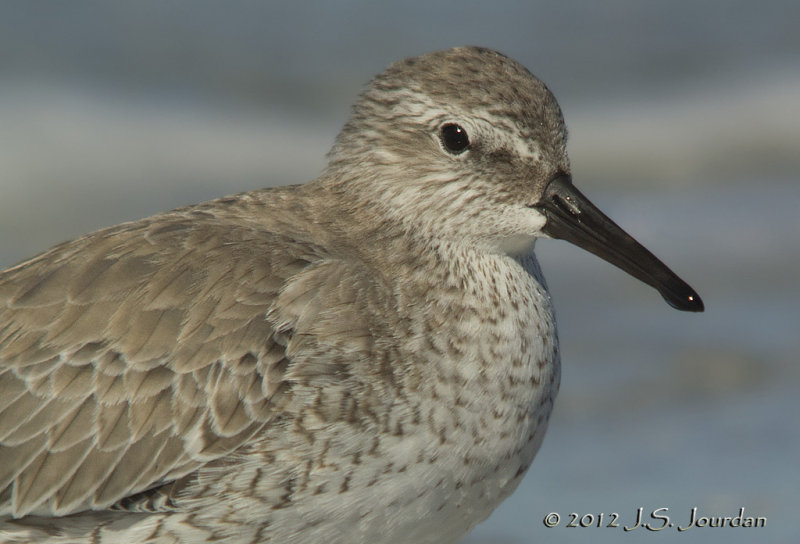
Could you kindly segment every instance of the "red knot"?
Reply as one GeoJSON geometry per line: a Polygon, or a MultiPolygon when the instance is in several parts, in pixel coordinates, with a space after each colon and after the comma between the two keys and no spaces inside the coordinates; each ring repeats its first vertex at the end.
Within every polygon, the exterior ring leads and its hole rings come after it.
{"type": "Polygon", "coordinates": [[[0,273],[0,542],[76,543],[374,544],[454,542],[491,513],[517,487],[541,444],[559,384],[560,363],[552,304],[532,248],[537,237],[562,238],[592,252],[656,288],[672,307],[701,312],[703,303],[690,287],[596,208],[571,183],[562,112],[548,88],[517,62],[490,50],[469,47],[441,51],[397,62],[371,81],[337,139],[323,175],[306,185],[253,191],[111,227],[61,245],[0,273]]]}

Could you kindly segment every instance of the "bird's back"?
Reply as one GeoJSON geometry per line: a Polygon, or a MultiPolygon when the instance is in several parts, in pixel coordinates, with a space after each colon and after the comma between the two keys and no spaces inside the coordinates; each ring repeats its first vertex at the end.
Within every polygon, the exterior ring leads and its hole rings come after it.
{"type": "Polygon", "coordinates": [[[270,420],[280,402],[285,353],[265,315],[286,280],[322,257],[313,245],[236,219],[237,199],[223,199],[214,206],[191,207],[93,233],[0,273],[0,488],[0,513],[17,517],[29,514],[60,515],[110,507],[126,497],[175,480],[237,448],[270,420]]]}

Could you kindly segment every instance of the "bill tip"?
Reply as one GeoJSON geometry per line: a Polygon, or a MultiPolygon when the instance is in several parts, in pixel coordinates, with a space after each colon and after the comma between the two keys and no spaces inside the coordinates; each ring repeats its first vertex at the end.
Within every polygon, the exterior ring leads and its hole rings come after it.
{"type": "Polygon", "coordinates": [[[694,293],[680,297],[664,297],[668,304],[674,308],[682,311],[695,312],[704,312],[704,304],[701,298],[695,293],[694,293]]]}

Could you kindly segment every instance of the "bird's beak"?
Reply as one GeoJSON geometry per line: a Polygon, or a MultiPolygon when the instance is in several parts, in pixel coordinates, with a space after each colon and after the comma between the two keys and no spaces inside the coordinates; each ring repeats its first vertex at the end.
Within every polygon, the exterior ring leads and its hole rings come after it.
{"type": "Polygon", "coordinates": [[[704,308],[703,302],[694,290],[650,252],[604,214],[579,191],[573,185],[568,175],[560,175],[549,182],[539,202],[533,206],[546,216],[546,223],[542,231],[550,237],[568,241],[598,256],[656,289],[671,306],[682,311],[702,312],[704,308]]]}

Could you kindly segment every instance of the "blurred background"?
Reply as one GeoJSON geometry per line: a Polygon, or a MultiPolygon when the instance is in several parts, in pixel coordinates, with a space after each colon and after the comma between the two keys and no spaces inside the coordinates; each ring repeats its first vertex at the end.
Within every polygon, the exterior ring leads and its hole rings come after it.
{"type": "Polygon", "coordinates": [[[537,542],[614,542],[636,533],[659,542],[797,542],[796,510],[800,497],[800,401],[800,288],[800,188],[800,3],[791,1],[665,1],[483,2],[278,2],[181,0],[120,2],[73,0],[69,2],[8,1],[0,4],[0,266],[5,267],[61,241],[101,227],[239,191],[311,180],[324,168],[324,156],[363,84],[393,60],[455,45],[478,44],[498,49],[521,61],[549,85],[561,102],[569,128],[574,180],[584,193],[699,291],[706,303],[707,313],[692,316],[672,310],[650,289],[602,261],[563,242],[543,241],[536,246],[558,310],[563,364],[561,391],[544,445],[519,490],[467,538],[468,544],[521,544],[537,542]],[[686,525],[692,506],[705,516],[767,516],[766,529],[624,530],[620,528],[565,528],[571,514],[620,514],[619,524],[631,525],[640,506],[646,513],[666,507],[676,524],[686,525]],[[541,521],[550,511],[562,514],[559,528],[546,529],[541,521]]]}

